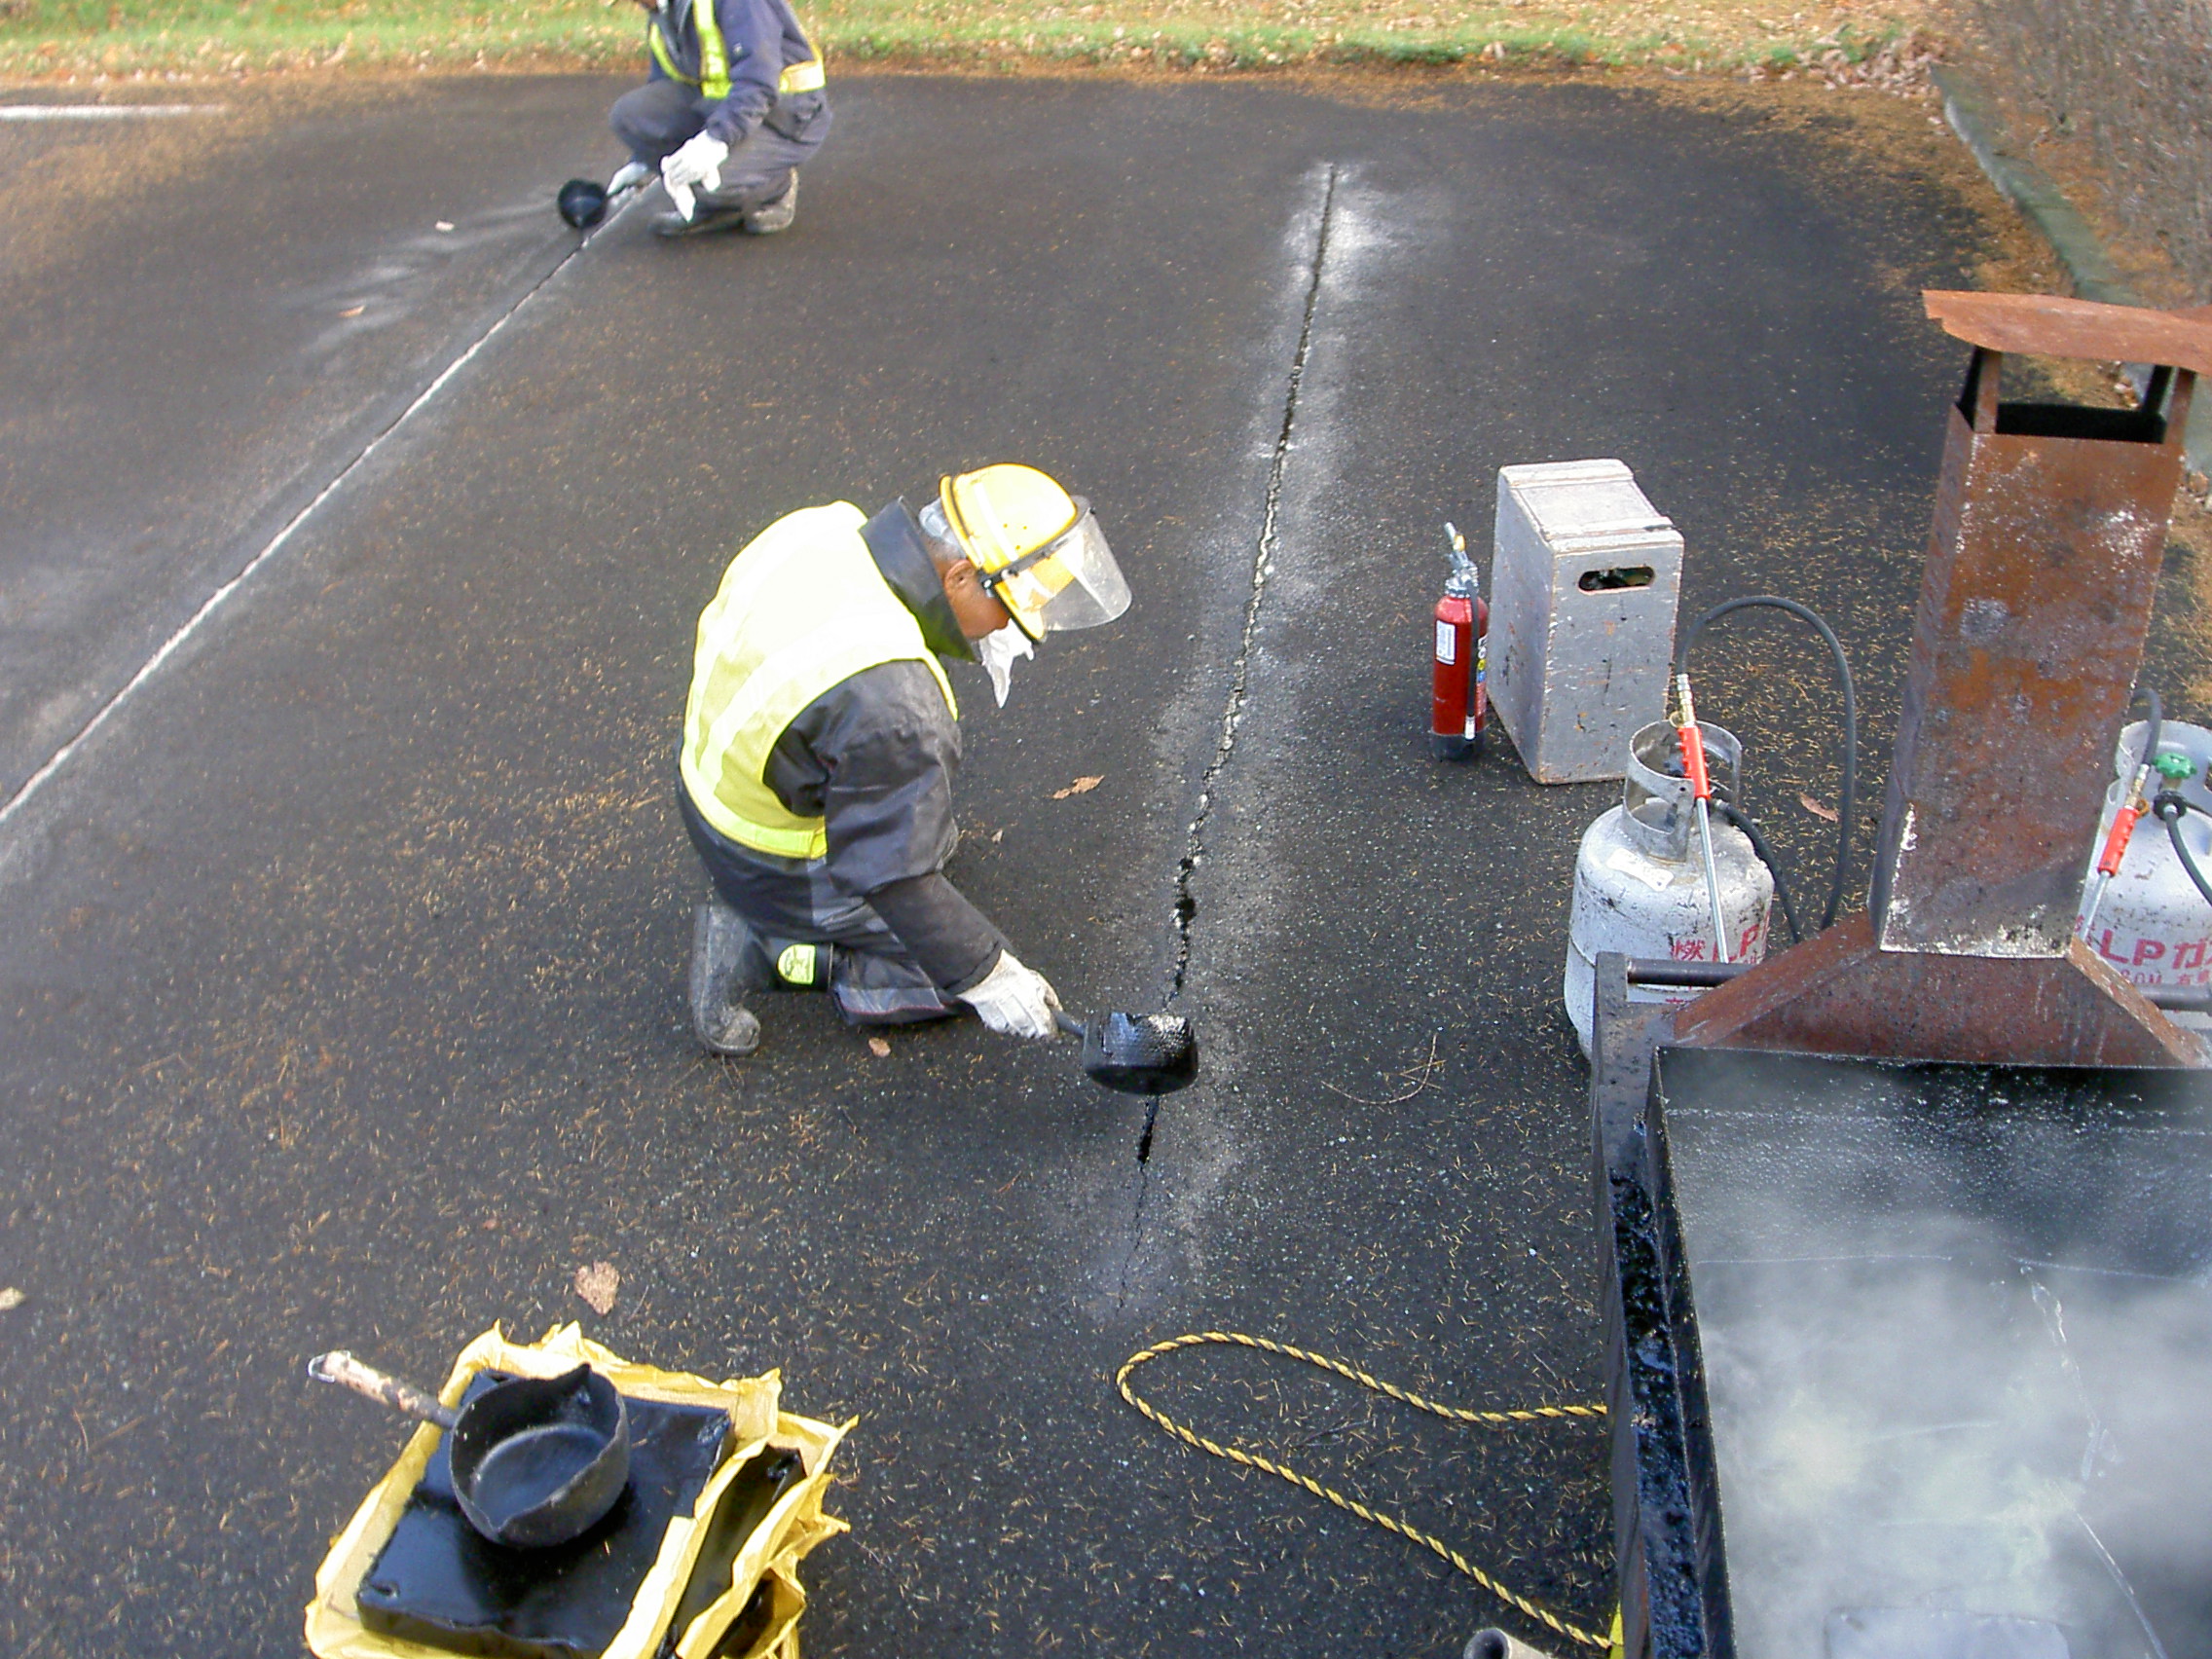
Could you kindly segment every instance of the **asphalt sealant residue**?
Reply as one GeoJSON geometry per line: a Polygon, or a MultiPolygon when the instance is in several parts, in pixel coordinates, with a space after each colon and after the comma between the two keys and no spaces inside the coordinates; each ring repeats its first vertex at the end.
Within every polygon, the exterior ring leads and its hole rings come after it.
{"type": "MultiPolygon", "coordinates": [[[[1205,837],[1221,775],[1234,751],[1248,690],[1250,658],[1266,594],[1268,577],[1279,542],[1279,513],[1286,463],[1297,425],[1301,392],[1310,352],[1316,315],[1334,227],[1339,169],[1332,165],[1326,171],[1296,349],[1288,378],[1283,413],[1272,450],[1259,534],[1256,540],[1249,597],[1215,752],[1200,780],[1196,811],[1187,832],[1186,849],[1177,866],[1173,911],[1176,945],[1167,997],[1170,1006],[1181,996],[1187,977],[1198,907],[1192,884],[1204,853],[1205,837]]],[[[1139,1162],[1148,1162],[1160,1100],[1152,1097],[1138,1150],[1139,1162]]]]}

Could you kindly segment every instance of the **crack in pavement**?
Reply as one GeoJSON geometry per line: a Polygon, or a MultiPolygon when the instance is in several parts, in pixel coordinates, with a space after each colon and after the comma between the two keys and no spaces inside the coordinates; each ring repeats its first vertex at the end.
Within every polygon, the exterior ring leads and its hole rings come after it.
{"type": "MultiPolygon", "coordinates": [[[[1198,907],[1192,885],[1202,855],[1221,774],[1233,754],[1248,691],[1250,659],[1279,535],[1279,514],[1284,476],[1297,424],[1301,392],[1309,361],[1330,242],[1340,170],[1333,163],[1326,170],[1298,339],[1288,378],[1282,418],[1272,449],[1245,614],[1214,755],[1200,778],[1196,809],[1177,868],[1172,915],[1177,943],[1164,1006],[1172,1007],[1185,989],[1198,907]]],[[[1123,1269],[1118,1300],[1125,1305],[1136,1254],[1141,1245],[1149,1187],[1149,1161],[1162,1095],[1149,1095],[1137,1151],[1139,1181],[1132,1216],[1129,1250],[1123,1269]]]]}

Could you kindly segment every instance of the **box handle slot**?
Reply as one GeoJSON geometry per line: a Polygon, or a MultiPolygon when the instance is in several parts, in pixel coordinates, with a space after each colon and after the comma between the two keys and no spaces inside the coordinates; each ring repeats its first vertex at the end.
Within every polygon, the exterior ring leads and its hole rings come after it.
{"type": "Polygon", "coordinates": [[[1652,566],[1634,566],[1592,570],[1584,572],[1578,579],[1578,588],[1584,592],[1616,591],[1648,587],[1653,583],[1655,573],[1652,566]]]}

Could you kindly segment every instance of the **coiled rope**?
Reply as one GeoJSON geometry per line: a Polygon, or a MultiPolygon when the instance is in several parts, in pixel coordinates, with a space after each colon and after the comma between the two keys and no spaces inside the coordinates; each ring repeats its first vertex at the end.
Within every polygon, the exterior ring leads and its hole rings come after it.
{"type": "Polygon", "coordinates": [[[1412,1408],[1454,1422],[1487,1427],[1604,1417],[1604,1408],[1597,1405],[1543,1406],[1513,1411],[1475,1411],[1441,1404],[1380,1380],[1333,1358],[1280,1343],[1236,1332],[1207,1331],[1188,1334],[1148,1346],[1129,1357],[1116,1374],[1116,1386],[1123,1399],[1160,1428],[1197,1450],[1275,1476],[1342,1509],[1430,1551],[1502,1602],[1575,1643],[1603,1651],[1610,1646],[1606,1639],[1571,1623],[1513,1591],[1441,1540],[1396,1517],[1376,1510],[1269,1457],[1210,1440],[1165,1415],[1135,1392],[1128,1379],[1140,1366],[1179,1349],[1207,1345],[1227,1345],[1264,1351],[1313,1366],[1412,1408]]]}

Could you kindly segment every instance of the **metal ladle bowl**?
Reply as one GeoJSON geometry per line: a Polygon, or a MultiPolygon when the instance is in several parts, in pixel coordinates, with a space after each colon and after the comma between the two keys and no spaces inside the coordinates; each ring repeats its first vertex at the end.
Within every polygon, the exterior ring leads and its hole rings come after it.
{"type": "Polygon", "coordinates": [[[568,1542],[587,1531],[611,1510],[628,1484],[631,1447],[626,1407],[611,1382],[584,1364],[555,1378],[514,1377],[498,1382],[458,1410],[338,1350],[317,1356],[308,1364],[310,1378],[339,1385],[448,1431],[453,1489],[465,1519],[480,1534],[498,1544],[537,1549],[568,1542]]]}

